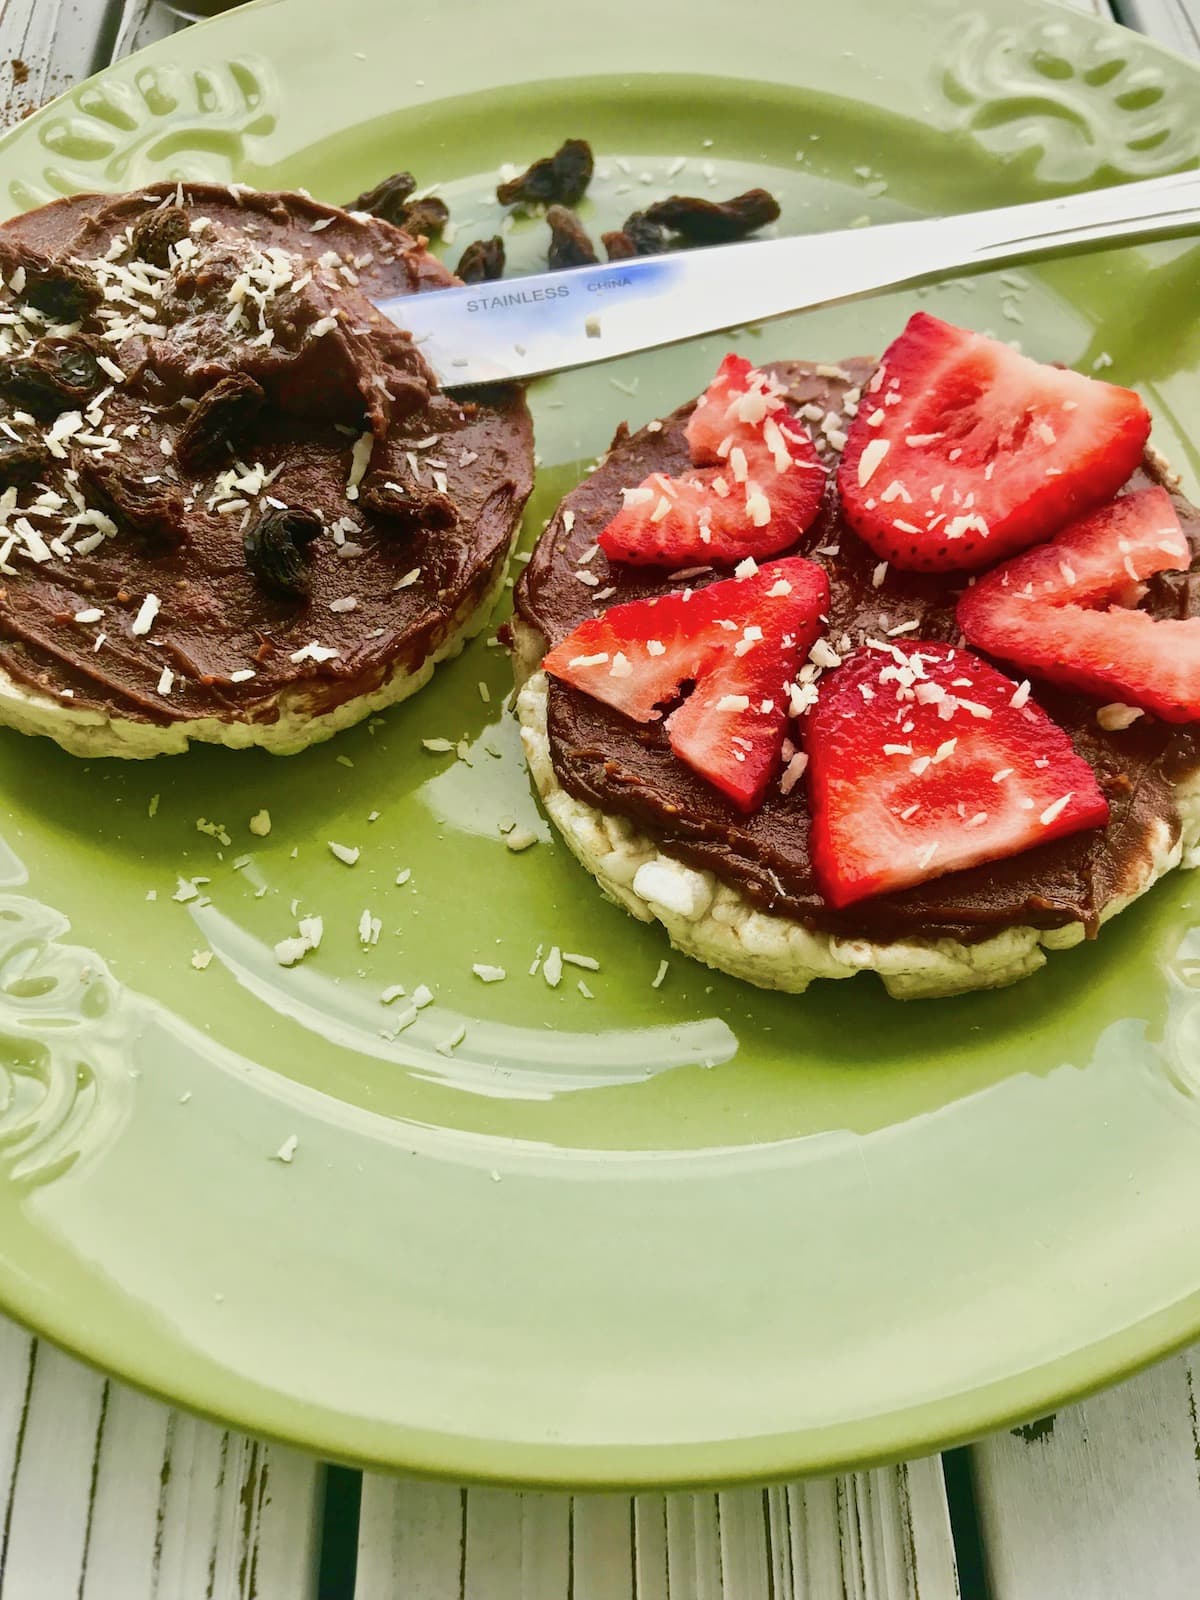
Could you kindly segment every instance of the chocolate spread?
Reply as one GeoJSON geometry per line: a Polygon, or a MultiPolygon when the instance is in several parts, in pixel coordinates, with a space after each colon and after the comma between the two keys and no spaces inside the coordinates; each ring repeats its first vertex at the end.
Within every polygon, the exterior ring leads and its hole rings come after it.
{"type": "MultiPolygon", "coordinates": [[[[1125,730],[1106,733],[1096,722],[1097,702],[1038,683],[1035,697],[1093,767],[1112,808],[1109,825],[835,911],[816,887],[808,847],[810,818],[803,782],[785,796],[775,786],[757,813],[745,817],[671,753],[661,722],[642,726],[559,681],[550,681],[548,724],[554,770],[565,790],[588,805],[631,818],[669,853],[734,885],[753,905],[839,936],[892,941],[914,936],[976,942],[1008,926],[1056,927],[1079,919],[1093,933],[1102,907],[1140,874],[1156,819],[1165,819],[1177,837],[1179,825],[1171,784],[1200,763],[1200,746],[1193,732],[1142,717],[1125,730]]],[[[651,428],[617,440],[603,464],[563,501],[517,587],[517,612],[554,644],[599,609],[683,586],[661,570],[609,564],[601,551],[580,563],[621,504],[621,488],[635,486],[650,472],[682,473],[690,463],[684,435],[691,403],[651,428]]],[[[828,637],[835,648],[844,651],[912,621],[918,625],[896,641],[959,639],[953,611],[965,578],[886,571],[875,586],[877,559],[840,518],[832,475],[821,514],[792,550],[824,566],[832,585],[828,637]]],[[[808,416],[841,418],[851,392],[868,378],[874,363],[849,360],[837,370],[790,362],[771,365],[795,407],[815,407],[808,416]]],[[[1164,574],[1152,582],[1142,606],[1161,618],[1200,615],[1200,574],[1164,574]]],[[[1174,501],[1193,552],[1200,552],[1200,513],[1176,494],[1174,501]]],[[[1162,478],[1150,461],[1129,482],[1132,489],[1162,478]]],[[[685,580],[697,586],[711,579],[698,573],[685,580]]]]}
{"type": "Polygon", "coordinates": [[[532,482],[532,430],[519,389],[499,388],[463,403],[443,395],[410,339],[373,307],[371,299],[435,289],[456,281],[419,243],[387,222],[292,195],[187,183],[120,197],[84,195],[31,211],[0,230],[0,462],[0,591],[0,669],[23,685],[112,715],[155,723],[202,717],[273,721],[282,690],[315,714],[371,691],[396,669],[420,665],[452,612],[482,599],[495,577],[532,482]],[[71,419],[44,407],[35,418],[11,369],[44,347],[81,338],[103,374],[71,419]],[[245,541],[261,518],[284,508],[309,515],[296,593],[272,588],[249,564],[245,541]],[[81,273],[89,294],[69,329],[35,309],[62,271],[81,273]],[[230,377],[255,399],[226,436],[207,396],[230,377]],[[5,478],[5,450],[19,440],[45,455],[33,482],[5,478]],[[175,244],[167,267],[165,250],[145,241],[170,223],[175,244]]]}

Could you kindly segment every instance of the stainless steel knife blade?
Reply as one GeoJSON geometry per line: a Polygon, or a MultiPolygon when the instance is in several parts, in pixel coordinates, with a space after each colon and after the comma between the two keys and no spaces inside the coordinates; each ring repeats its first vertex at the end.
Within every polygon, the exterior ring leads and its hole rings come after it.
{"type": "Polygon", "coordinates": [[[529,377],[589,364],[935,276],[1104,243],[1182,233],[1200,223],[1200,172],[1193,171],[999,209],[751,243],[740,243],[529,276],[379,301],[380,310],[412,334],[439,380],[447,388],[529,377]]]}

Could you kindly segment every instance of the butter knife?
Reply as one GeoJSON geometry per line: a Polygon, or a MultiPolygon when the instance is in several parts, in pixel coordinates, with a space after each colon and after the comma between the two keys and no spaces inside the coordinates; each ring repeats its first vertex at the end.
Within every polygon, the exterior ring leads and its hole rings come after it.
{"type": "Polygon", "coordinates": [[[421,352],[446,388],[525,378],[593,363],[955,272],[1116,242],[1186,233],[1200,222],[1200,171],[1192,171],[997,209],[748,243],[708,247],[382,300],[378,307],[419,342],[421,352]]]}

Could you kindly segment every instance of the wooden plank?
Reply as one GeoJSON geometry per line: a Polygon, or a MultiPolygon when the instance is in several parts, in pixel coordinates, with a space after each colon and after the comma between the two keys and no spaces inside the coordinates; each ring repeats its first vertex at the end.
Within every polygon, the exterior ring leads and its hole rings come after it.
{"type": "Polygon", "coordinates": [[[109,63],[179,30],[185,22],[159,0],[0,0],[0,126],[9,124],[109,63]]]}
{"type": "Polygon", "coordinates": [[[75,1596],[86,1564],[93,1474],[103,1435],[107,1390],[105,1382],[47,1346],[38,1346],[12,1489],[8,1532],[0,1589],[3,1600],[32,1600],[36,1594],[50,1600],[75,1596]]]}
{"type": "Polygon", "coordinates": [[[105,64],[110,57],[115,18],[110,0],[4,0],[0,13],[0,122],[12,122],[105,64]],[[14,74],[11,62],[21,62],[24,70],[14,74]]]}
{"type": "Polygon", "coordinates": [[[37,1345],[0,1319],[0,1506],[5,1511],[0,1540],[0,1600],[251,1600],[302,1600],[315,1594],[321,1495],[319,1464],[290,1450],[257,1442],[178,1413],[93,1372],[47,1345],[37,1345]]]}
{"type": "Polygon", "coordinates": [[[158,0],[123,0],[120,17],[111,51],[112,59],[119,59],[178,31],[186,24],[180,16],[158,0]]]}
{"type": "Polygon", "coordinates": [[[472,1600],[672,1600],[829,1600],[958,1600],[957,1578],[940,1461],[936,1457],[891,1468],[775,1488],[660,1495],[528,1495],[516,1491],[457,1489],[368,1475],[364,1478],[356,1600],[472,1600]]]}
{"type": "Polygon", "coordinates": [[[35,1347],[31,1337],[6,1320],[0,1317],[0,1575],[4,1570],[12,1526],[13,1505],[18,1464],[21,1456],[35,1366],[35,1347]]]}
{"type": "Polygon", "coordinates": [[[1155,1600],[1193,1600],[1200,1571],[1200,1438],[1197,1427],[1196,1397],[1200,1352],[1194,1351],[1153,1368],[1129,1383],[1036,1424],[986,1440],[972,1452],[972,1467],[985,1557],[993,1600],[1105,1600],[1111,1596],[1153,1596],[1155,1600]]]}

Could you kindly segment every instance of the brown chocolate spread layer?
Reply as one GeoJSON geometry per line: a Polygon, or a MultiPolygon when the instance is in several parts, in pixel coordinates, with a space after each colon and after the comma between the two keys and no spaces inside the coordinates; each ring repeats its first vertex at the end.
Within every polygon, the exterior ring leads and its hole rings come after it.
{"type": "Polygon", "coordinates": [[[425,659],[450,614],[482,598],[497,572],[532,482],[532,432],[520,390],[500,387],[463,404],[440,393],[417,348],[368,299],[436,289],[456,281],[420,243],[389,223],[302,197],[190,183],[157,186],[123,197],[83,195],[24,214],[0,229],[0,605],[0,669],[24,686],[123,718],[159,723],[182,719],[273,720],[281,691],[319,715],[425,659]],[[83,389],[45,390],[44,369],[65,343],[84,364],[83,389]],[[280,567],[280,529],[262,521],[286,509],[309,514],[302,543],[280,567]],[[231,378],[246,404],[213,404],[213,389],[231,378]]]}
{"type": "MultiPolygon", "coordinates": [[[[1094,769],[1112,808],[1109,825],[837,911],[825,903],[815,883],[808,845],[810,818],[803,782],[785,796],[773,786],[759,812],[745,817],[671,753],[661,723],[639,725],[559,681],[550,681],[548,724],[554,771],[567,792],[604,812],[627,816],[658,841],[663,850],[734,885],[755,906],[838,936],[891,941],[917,936],[977,942],[1009,926],[1055,927],[1079,919],[1093,932],[1102,908],[1141,874],[1157,819],[1164,819],[1177,837],[1179,820],[1171,785],[1200,763],[1200,743],[1193,732],[1142,716],[1126,730],[1106,732],[1096,722],[1097,702],[1037,682],[1034,695],[1094,769]]],[[[693,405],[687,404],[656,428],[618,439],[603,464],[563,501],[516,588],[517,613],[554,644],[599,609],[683,586],[663,571],[609,563],[601,551],[581,561],[621,505],[621,488],[635,486],[650,472],[680,473],[689,465],[684,430],[693,405]]],[[[886,571],[876,587],[877,558],[840,518],[832,475],[821,514],[793,549],[825,567],[831,586],[829,640],[841,651],[913,621],[918,627],[896,640],[959,638],[953,612],[965,578],[886,571]]],[[[874,363],[848,360],[840,377],[805,363],[772,363],[795,408],[815,407],[809,418],[843,416],[874,363]]],[[[1200,615],[1200,562],[1190,573],[1165,574],[1152,582],[1142,606],[1161,618],[1200,615]]],[[[1200,512],[1175,493],[1174,501],[1194,555],[1200,553],[1200,512]]],[[[1149,460],[1130,482],[1131,489],[1162,478],[1149,460]]],[[[712,579],[698,573],[685,581],[698,586],[712,579]]]]}

